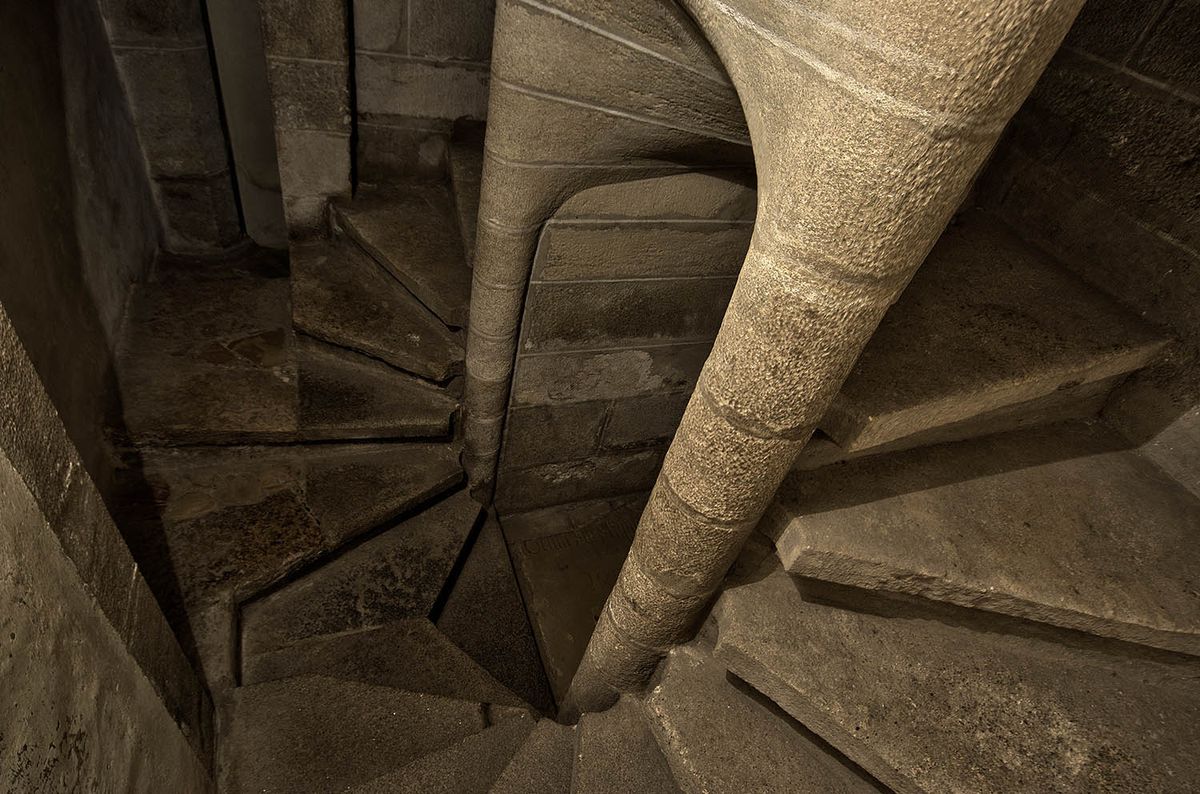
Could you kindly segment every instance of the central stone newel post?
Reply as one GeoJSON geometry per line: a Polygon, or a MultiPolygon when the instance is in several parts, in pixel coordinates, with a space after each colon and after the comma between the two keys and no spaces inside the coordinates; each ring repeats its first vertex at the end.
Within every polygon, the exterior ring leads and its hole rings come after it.
{"type": "Polygon", "coordinates": [[[753,240],[717,339],[664,463],[619,579],[609,597],[563,707],[563,718],[609,707],[619,693],[644,687],[665,650],[688,639],[735,557],[889,306],[894,302],[939,236],[996,140],[1062,40],[1083,0],[997,0],[964,4],[939,0],[835,0],[822,4],[766,0],[683,0],[723,60],[744,104],[759,177],[759,211],[753,240]]]}

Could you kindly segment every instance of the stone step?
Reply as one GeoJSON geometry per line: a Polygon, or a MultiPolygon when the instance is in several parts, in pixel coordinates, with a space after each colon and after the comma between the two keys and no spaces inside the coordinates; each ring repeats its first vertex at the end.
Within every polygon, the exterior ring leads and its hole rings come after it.
{"type": "Polygon", "coordinates": [[[576,731],[575,726],[565,726],[548,719],[539,721],[491,788],[492,794],[562,794],[570,790],[576,731]]]}
{"type": "Polygon", "coordinates": [[[242,681],[246,685],[309,674],[320,675],[410,691],[519,708],[528,705],[500,683],[452,643],[424,617],[400,621],[377,628],[315,637],[276,650],[243,656],[242,681]]]}
{"type": "Polygon", "coordinates": [[[460,329],[466,325],[471,286],[471,275],[465,259],[453,201],[447,187],[435,184],[415,183],[385,188],[362,188],[352,201],[335,205],[335,224],[382,265],[430,310],[449,326],[460,329]]]}
{"type": "Polygon", "coordinates": [[[689,793],[740,794],[747,792],[785,791],[800,794],[833,794],[837,792],[877,792],[875,785],[765,704],[743,692],[727,680],[725,668],[697,646],[684,646],[674,649],[661,665],[656,683],[646,699],[646,708],[654,731],[681,789],[689,793]]]}
{"type": "Polygon", "coordinates": [[[730,669],[872,775],[897,792],[1132,791],[1183,792],[1200,788],[1200,765],[1194,749],[1200,745],[1200,671],[1195,664],[1177,664],[1034,637],[975,628],[901,603],[883,601],[858,612],[806,601],[792,578],[779,570],[755,582],[726,590],[713,610],[720,629],[715,654],[730,669]]]}
{"type": "Polygon", "coordinates": [[[871,458],[788,476],[761,528],[773,537],[782,563],[792,574],[854,587],[923,597],[1200,656],[1200,501],[1099,424],[1075,422],[871,458]]]}
{"type": "Polygon", "coordinates": [[[391,528],[362,542],[264,597],[245,605],[242,615],[242,650],[246,657],[277,650],[307,638],[385,625],[401,619],[427,617],[441,593],[481,510],[464,489],[391,528]]]}
{"type": "Polygon", "coordinates": [[[1166,344],[1163,337],[1114,300],[1084,282],[985,213],[972,210],[951,224],[868,344],[819,427],[848,452],[870,449],[1053,395],[1056,391],[1112,379],[1144,367],[1166,344]]]}
{"type": "Polygon", "coordinates": [[[309,336],[371,356],[401,370],[436,381],[444,381],[462,372],[464,353],[459,335],[448,330],[441,321],[355,244],[333,240],[291,246],[292,290],[292,314],[294,326],[309,336]]]}
{"type": "Polygon", "coordinates": [[[449,166],[451,183],[467,264],[471,265],[474,260],[474,250],[481,190],[485,129],[483,125],[471,124],[456,128],[449,144],[449,166]]]}
{"type": "Polygon", "coordinates": [[[571,794],[605,794],[616,791],[637,791],[649,794],[678,794],[679,790],[658,744],[651,731],[642,704],[627,696],[605,712],[584,714],[578,725],[578,743],[571,786],[571,794]]]}
{"type": "Polygon", "coordinates": [[[304,441],[361,440],[444,437],[450,435],[452,418],[458,407],[457,400],[447,391],[373,360],[317,341],[301,337],[296,340],[299,379],[298,438],[304,441]]]}
{"type": "Polygon", "coordinates": [[[487,728],[480,704],[318,676],[305,676],[240,688],[234,692],[227,735],[222,743],[222,791],[237,794],[256,792],[298,793],[343,791],[388,773],[430,753],[445,748],[487,728]]]}
{"type": "Polygon", "coordinates": [[[352,790],[353,794],[486,794],[534,727],[534,720],[528,714],[506,719],[443,750],[429,754],[397,771],[384,775],[352,790]]]}

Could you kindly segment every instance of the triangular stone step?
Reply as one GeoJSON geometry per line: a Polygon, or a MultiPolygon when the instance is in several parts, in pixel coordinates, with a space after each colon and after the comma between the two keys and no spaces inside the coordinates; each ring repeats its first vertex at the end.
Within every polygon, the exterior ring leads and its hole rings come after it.
{"type": "Polygon", "coordinates": [[[786,568],[794,574],[847,586],[918,596],[1200,656],[1200,501],[1098,424],[1067,424],[875,457],[809,472],[795,472],[787,479],[761,528],[777,538],[777,550],[786,568]]]}
{"type": "Polygon", "coordinates": [[[636,791],[648,794],[678,794],[679,790],[660,748],[651,731],[641,704],[627,695],[605,712],[584,714],[578,725],[578,746],[575,758],[571,794],[605,794],[616,791],[636,791]]]}
{"type": "Polygon", "coordinates": [[[354,794],[486,794],[534,727],[534,720],[528,714],[504,720],[445,749],[428,755],[394,772],[382,776],[352,790],[354,794]]]}
{"type": "Polygon", "coordinates": [[[457,401],[444,390],[371,359],[312,340],[298,338],[296,342],[299,374],[299,438],[306,441],[440,437],[449,435],[452,417],[457,409],[457,401]]]}
{"type": "Polygon", "coordinates": [[[341,554],[272,593],[245,606],[242,618],[243,654],[248,657],[281,648],[310,637],[379,626],[403,619],[428,616],[443,587],[479,514],[480,506],[461,490],[415,516],[341,554]]]}
{"type": "Polygon", "coordinates": [[[883,446],[958,423],[955,438],[971,436],[967,421],[988,416],[988,430],[994,432],[996,411],[1028,402],[1031,410],[1045,410],[1039,401],[1059,391],[1113,379],[1147,365],[1162,348],[1166,340],[1138,317],[1086,283],[985,213],[974,211],[961,216],[947,230],[908,287],[882,321],[819,426],[848,453],[883,446]]]}
{"type": "Polygon", "coordinates": [[[236,689],[227,734],[223,740],[222,791],[232,794],[249,794],[267,791],[281,794],[344,791],[458,742],[486,728],[480,704],[318,676],[306,676],[236,689]]]}
{"type": "Polygon", "coordinates": [[[877,792],[874,784],[761,702],[738,690],[726,679],[725,668],[699,649],[687,646],[676,648],[663,662],[656,685],[645,700],[655,733],[674,774],[684,791],[717,794],[741,794],[760,791],[784,791],[799,794],[834,794],[840,792],[877,792]]]}
{"type": "Polygon", "coordinates": [[[302,448],[302,458],[305,462],[305,502],[334,548],[370,529],[377,528],[461,483],[464,475],[459,460],[460,451],[456,444],[403,443],[399,444],[313,445],[302,448]]]}
{"type": "Polygon", "coordinates": [[[714,611],[720,630],[715,654],[730,669],[885,784],[898,792],[1131,791],[1183,792],[1200,790],[1200,766],[1194,749],[1200,745],[1200,681],[1195,664],[1174,664],[998,631],[983,631],[893,602],[871,605],[871,611],[858,612],[804,601],[792,578],[778,571],[755,582],[724,591],[714,611]]]}
{"type": "Polygon", "coordinates": [[[400,621],[377,628],[315,637],[272,651],[243,657],[243,683],[250,684],[308,674],[321,675],[400,689],[520,708],[527,705],[455,646],[425,618],[400,621]]]}
{"type": "Polygon", "coordinates": [[[467,262],[473,264],[474,250],[481,191],[485,129],[483,125],[472,124],[456,128],[449,144],[449,168],[456,209],[467,262]]]}
{"type": "Polygon", "coordinates": [[[491,790],[492,794],[562,794],[570,790],[576,730],[574,726],[565,726],[548,719],[541,719],[496,781],[491,790]]]}
{"type": "Polygon", "coordinates": [[[399,186],[361,189],[352,201],[335,206],[337,225],[382,265],[429,309],[451,327],[460,328],[466,325],[471,289],[471,274],[467,267],[453,201],[447,188],[437,184],[414,183],[399,186]]]}
{"type": "Polygon", "coordinates": [[[291,246],[293,325],[304,333],[327,342],[366,354],[421,377],[441,382],[461,372],[464,354],[458,335],[448,330],[443,323],[359,247],[351,243],[335,240],[291,246]]]}

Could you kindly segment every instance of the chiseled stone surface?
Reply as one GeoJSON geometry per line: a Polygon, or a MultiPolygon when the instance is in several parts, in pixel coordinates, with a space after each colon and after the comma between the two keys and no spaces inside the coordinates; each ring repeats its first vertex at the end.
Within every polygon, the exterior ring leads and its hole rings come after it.
{"type": "Polygon", "coordinates": [[[1022,240],[1003,223],[982,212],[970,212],[951,225],[869,342],[819,427],[849,450],[878,445],[1052,393],[1057,389],[1110,378],[1145,366],[1163,346],[1165,340],[1136,316],[1022,240]]]}
{"type": "Polygon", "coordinates": [[[903,593],[1006,614],[1200,656],[1200,501],[1100,425],[1068,424],[888,455],[788,477],[762,529],[777,537],[778,554],[790,573],[867,589],[903,593]]]}
{"type": "Polygon", "coordinates": [[[247,656],[243,658],[242,684],[247,685],[301,675],[320,675],[405,690],[513,707],[524,707],[525,703],[480,667],[452,643],[424,617],[395,622],[378,628],[313,637],[274,651],[247,656]]]}
{"type": "Polygon", "coordinates": [[[782,791],[827,794],[834,792],[876,792],[876,787],[760,701],[736,689],[726,678],[725,668],[697,646],[681,646],[670,653],[659,672],[659,678],[644,702],[651,724],[676,779],[684,791],[735,794],[752,791],[782,791]]]}
{"type": "Polygon", "coordinates": [[[386,774],[352,790],[352,794],[486,794],[535,726],[534,719],[526,715],[506,719],[443,750],[432,753],[392,773],[386,774]]]}
{"type": "Polygon", "coordinates": [[[236,691],[227,737],[223,745],[222,790],[235,794],[268,791],[279,792],[344,791],[457,742],[486,728],[482,712],[476,703],[319,676],[306,676],[242,687],[236,691]]]}
{"type": "Polygon", "coordinates": [[[626,696],[606,712],[583,715],[578,726],[578,741],[571,786],[571,794],[605,794],[616,791],[639,791],[651,794],[677,794],[679,790],[659,746],[650,729],[645,712],[639,701],[626,696]]]}
{"type": "Polygon", "coordinates": [[[449,144],[448,157],[451,184],[467,263],[473,262],[476,237],[483,164],[484,129],[482,125],[468,125],[455,129],[449,144]]]}
{"type": "Polygon", "coordinates": [[[293,321],[299,330],[329,343],[359,351],[405,371],[437,381],[442,381],[460,372],[464,354],[460,340],[378,264],[354,244],[319,242],[291,247],[293,321]]]}
{"type": "Polygon", "coordinates": [[[452,200],[445,186],[434,184],[409,184],[387,189],[361,190],[352,202],[339,204],[337,208],[339,223],[351,237],[384,266],[428,308],[450,326],[465,327],[471,288],[471,273],[466,264],[452,200]]]}
{"type": "Polygon", "coordinates": [[[558,794],[570,790],[576,727],[563,725],[544,718],[538,722],[491,789],[492,794],[558,794]]]}
{"type": "Polygon", "coordinates": [[[428,616],[479,515],[480,507],[462,490],[388,530],[356,546],[266,596],[243,607],[243,652],[248,655],[274,650],[303,639],[319,635],[378,626],[401,619],[428,616]]]}
{"type": "Polygon", "coordinates": [[[1200,739],[1200,689],[1194,664],[1171,664],[995,631],[984,631],[898,607],[859,612],[805,601],[788,575],[778,572],[725,592],[714,609],[720,632],[715,655],[733,671],[874,776],[898,792],[967,791],[977,792],[1192,791],[1200,784],[1200,766],[1193,751],[1200,739]]]}

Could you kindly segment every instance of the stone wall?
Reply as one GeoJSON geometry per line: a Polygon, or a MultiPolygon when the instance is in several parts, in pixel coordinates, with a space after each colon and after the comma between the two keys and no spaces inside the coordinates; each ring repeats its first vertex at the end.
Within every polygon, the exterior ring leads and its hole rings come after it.
{"type": "MultiPolygon", "coordinates": [[[[208,251],[229,246],[241,237],[241,228],[204,17],[203,0],[99,0],[126,94],[136,122],[140,142],[161,211],[167,249],[181,252],[208,251]]],[[[90,14],[93,0],[66,4],[72,14],[90,14]]]]}
{"type": "Polygon", "coordinates": [[[1110,403],[1104,415],[1138,442],[1146,442],[1146,452],[1167,471],[1200,494],[1200,132],[1200,50],[1196,46],[1200,4],[1190,0],[1140,2],[1089,0],[1064,44],[1013,123],[980,182],[980,200],[1088,280],[1128,303],[1144,316],[1173,330],[1181,341],[1167,362],[1127,382],[1110,403]]]}
{"type": "Polygon", "coordinates": [[[496,499],[499,510],[507,512],[649,489],[719,327],[752,233],[756,197],[751,176],[743,171],[682,174],[590,189],[569,200],[545,227],[541,235],[526,298],[513,385],[501,455],[496,499]]]}
{"type": "Polygon", "coordinates": [[[359,178],[369,182],[405,175],[436,176],[443,174],[447,139],[455,119],[483,120],[486,116],[495,0],[353,0],[359,178]]]}

